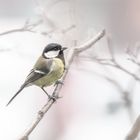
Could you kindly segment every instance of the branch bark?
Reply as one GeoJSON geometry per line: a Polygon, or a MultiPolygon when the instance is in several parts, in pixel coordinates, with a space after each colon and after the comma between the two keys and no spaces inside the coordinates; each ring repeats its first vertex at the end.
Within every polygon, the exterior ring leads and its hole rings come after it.
{"type": "Polygon", "coordinates": [[[131,129],[126,138],[126,140],[135,140],[137,138],[140,131],[140,114],[134,123],[131,129]]]}
{"type": "MultiPolygon", "coordinates": [[[[80,46],[70,50],[69,54],[68,55],[68,59],[67,66],[62,78],[62,82],[64,82],[65,79],[69,69],[75,57],[76,56],[80,53],[90,48],[97,42],[102,38],[105,36],[105,30],[103,30],[100,32],[93,38],[84,44],[80,46]]],[[[22,136],[17,140],[28,140],[29,138],[29,136],[39,123],[43,118],[44,116],[52,106],[54,104],[55,100],[51,99],[41,108],[42,109],[38,112],[37,116],[29,128],[26,129],[23,135],[24,136],[22,136]]],[[[59,97],[59,94],[62,87],[62,84],[57,84],[54,90],[52,95],[56,97],[59,97]]]]}

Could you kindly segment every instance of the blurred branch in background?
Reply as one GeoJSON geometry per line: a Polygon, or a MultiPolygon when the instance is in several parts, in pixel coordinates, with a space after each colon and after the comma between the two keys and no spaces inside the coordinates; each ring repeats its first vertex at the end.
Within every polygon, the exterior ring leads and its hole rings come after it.
{"type": "MultiPolygon", "coordinates": [[[[84,44],[78,47],[76,47],[73,49],[71,49],[68,55],[68,60],[66,69],[64,74],[62,78],[62,82],[64,82],[65,79],[69,69],[72,63],[74,58],[80,53],[90,48],[97,42],[102,38],[105,36],[105,30],[103,30],[100,32],[93,38],[84,44]]],[[[21,138],[18,139],[21,140],[28,140],[29,138],[29,136],[39,123],[43,118],[44,116],[48,111],[54,103],[56,100],[50,99],[43,107],[38,113],[36,118],[34,122],[27,129],[21,138]]],[[[59,98],[60,91],[62,87],[62,84],[57,84],[52,94],[57,99],[59,98]]]]}
{"type": "Polygon", "coordinates": [[[36,33],[34,32],[36,31],[32,30],[43,22],[40,20],[35,23],[31,24],[30,25],[29,20],[26,20],[23,26],[23,27],[16,29],[14,29],[0,33],[0,37],[1,36],[13,33],[22,32],[29,32],[36,33]]]}
{"type": "Polygon", "coordinates": [[[129,117],[130,122],[133,122],[134,116],[134,111],[132,106],[133,104],[132,96],[134,88],[135,88],[136,81],[133,81],[133,79],[130,80],[129,83],[127,90],[123,88],[123,86],[118,82],[116,80],[106,76],[102,75],[103,79],[104,78],[109,82],[114,85],[114,86],[118,91],[120,93],[121,99],[122,99],[124,103],[124,107],[127,109],[129,117]]]}
{"type": "Polygon", "coordinates": [[[124,72],[132,77],[136,80],[140,82],[140,77],[136,74],[131,72],[118,63],[114,57],[111,52],[111,56],[113,56],[111,59],[101,59],[95,58],[95,62],[96,61],[101,64],[104,65],[105,65],[109,66],[114,67],[124,72]]]}
{"type": "Polygon", "coordinates": [[[111,66],[120,70],[131,76],[132,78],[134,78],[129,80],[129,84],[127,90],[123,88],[123,86],[118,82],[116,80],[106,76],[106,78],[104,75],[104,78],[114,85],[118,90],[121,96],[121,98],[124,102],[126,108],[127,108],[130,120],[130,122],[133,122],[134,116],[134,111],[133,106],[132,108],[133,102],[132,98],[134,87],[135,89],[136,81],[139,81],[140,83],[140,78],[139,78],[137,73],[132,73],[130,72],[118,63],[115,57],[115,55],[113,49],[113,44],[110,36],[107,36],[107,41],[110,57],[111,55],[111,59],[105,60],[106,61],[104,64],[103,60],[104,62],[103,58],[102,60],[97,59],[97,62],[101,63],[99,64],[107,65],[111,66]]]}
{"type": "MultiPolygon", "coordinates": [[[[138,55],[140,47],[137,47],[135,53],[131,49],[130,51],[128,47],[126,52],[129,56],[129,59],[132,63],[137,65],[138,67],[138,71],[134,73],[131,72],[118,63],[115,57],[115,55],[113,51],[113,46],[112,41],[110,37],[107,37],[108,48],[109,50],[109,54],[111,57],[112,58],[104,59],[96,57],[86,57],[97,63],[104,67],[105,66],[110,66],[120,70],[125,73],[131,76],[132,77],[129,81],[129,84],[127,90],[124,89],[122,85],[118,81],[111,77],[101,74],[96,74],[106,79],[109,82],[114,85],[119,92],[121,96],[121,98],[124,102],[125,103],[125,107],[127,108],[129,116],[131,122],[133,122],[134,117],[134,110],[132,106],[133,104],[133,99],[132,97],[133,91],[135,88],[136,83],[137,81],[140,82],[140,78],[138,73],[140,68],[140,63],[138,59],[138,55]]],[[[138,135],[140,131],[140,117],[139,115],[132,127],[127,137],[126,136],[126,140],[135,140],[137,137],[137,140],[139,140],[138,135]]],[[[82,55],[81,57],[83,57],[82,55]]]]}
{"type": "MultiPolygon", "coordinates": [[[[130,80],[128,84],[127,89],[123,87],[121,83],[116,80],[118,79],[114,79],[116,78],[111,76],[111,78],[109,75],[101,74],[98,73],[92,70],[93,71],[85,69],[83,70],[87,70],[86,71],[91,73],[91,72],[100,77],[105,79],[108,82],[113,85],[113,86],[118,92],[116,93],[119,93],[121,98],[121,101],[113,102],[113,101],[108,104],[107,107],[109,109],[107,109],[109,113],[113,113],[117,111],[120,107],[125,107],[125,109],[127,109],[129,119],[131,123],[134,121],[135,113],[134,115],[133,102],[133,96],[132,98],[136,84],[136,80],[132,78],[130,80]]],[[[104,68],[104,65],[100,65],[103,66],[104,68]]],[[[82,70],[84,69],[79,69],[82,70]]],[[[111,75],[110,71],[109,72],[111,75]]]]}
{"type": "MultiPolygon", "coordinates": [[[[110,77],[110,75],[107,76],[103,74],[96,74],[103,78],[109,82],[113,85],[114,85],[114,86],[120,94],[121,95],[121,99],[124,101],[124,105],[127,109],[129,116],[130,123],[131,122],[133,122],[134,118],[134,110],[132,106],[133,106],[133,102],[132,98],[133,94],[133,90],[135,89],[135,84],[136,86],[137,81],[140,82],[140,78],[138,74],[138,71],[134,73],[131,72],[118,63],[115,57],[115,55],[113,49],[113,44],[111,39],[108,35],[107,37],[107,42],[108,46],[109,54],[111,58],[99,58],[95,56],[92,57],[88,57],[87,55],[88,61],[90,58],[93,63],[93,61],[95,62],[103,67],[108,66],[110,66],[116,69],[118,69],[123,72],[127,74],[132,77],[128,82],[129,82],[129,86],[128,84],[127,89],[124,89],[123,85],[117,81],[118,80],[113,77],[110,77]]],[[[85,57],[83,56],[82,56],[80,57],[85,57]]]]}
{"type": "MultiPolygon", "coordinates": [[[[36,33],[40,33],[42,35],[50,37],[52,36],[50,35],[56,31],[58,30],[54,29],[53,29],[49,31],[36,31],[35,28],[42,24],[43,24],[43,20],[39,20],[34,23],[30,23],[30,21],[28,20],[26,20],[23,26],[23,27],[15,29],[10,29],[12,30],[5,31],[1,33],[0,32],[0,36],[2,36],[14,33],[21,32],[27,32],[36,33]]],[[[62,34],[66,34],[67,33],[73,29],[76,28],[76,25],[73,24],[69,26],[62,29],[59,29],[62,34]]]]}
{"type": "Polygon", "coordinates": [[[140,67],[139,55],[140,51],[140,44],[137,45],[137,43],[134,48],[133,46],[133,50],[128,47],[126,50],[126,54],[127,53],[129,57],[128,60],[135,64],[139,67],[140,67]]]}

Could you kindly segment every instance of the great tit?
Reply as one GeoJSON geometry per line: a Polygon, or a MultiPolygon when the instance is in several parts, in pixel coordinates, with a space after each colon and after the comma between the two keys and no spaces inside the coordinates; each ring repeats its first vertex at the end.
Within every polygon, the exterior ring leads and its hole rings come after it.
{"type": "Polygon", "coordinates": [[[8,106],[19,93],[26,87],[33,85],[35,85],[39,87],[46,93],[49,98],[51,98],[51,95],[48,94],[44,88],[45,87],[49,86],[53,84],[59,80],[62,76],[64,72],[65,66],[65,62],[64,55],[63,51],[68,48],[63,47],[60,45],[56,43],[50,43],[52,44],[48,44],[44,49],[41,56],[39,58],[35,64],[33,68],[30,72],[25,81],[18,91],[17,92],[10,100],[7,105],[8,106]]]}

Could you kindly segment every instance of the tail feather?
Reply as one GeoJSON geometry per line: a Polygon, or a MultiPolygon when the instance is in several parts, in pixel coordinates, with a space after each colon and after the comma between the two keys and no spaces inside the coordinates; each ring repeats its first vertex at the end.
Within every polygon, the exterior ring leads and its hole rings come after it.
{"type": "Polygon", "coordinates": [[[24,83],[21,87],[16,93],[10,100],[7,104],[6,106],[8,106],[19,93],[24,89],[26,85],[24,83]]]}

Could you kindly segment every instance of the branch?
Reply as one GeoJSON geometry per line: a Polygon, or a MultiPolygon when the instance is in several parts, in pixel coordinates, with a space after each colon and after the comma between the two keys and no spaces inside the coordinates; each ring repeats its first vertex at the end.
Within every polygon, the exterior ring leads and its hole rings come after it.
{"type": "MultiPolygon", "coordinates": [[[[47,31],[39,32],[34,30],[36,27],[40,25],[40,24],[44,21],[40,20],[34,23],[29,23],[29,20],[26,20],[23,26],[19,28],[15,29],[10,29],[12,30],[5,31],[1,33],[0,32],[0,36],[2,36],[14,33],[21,32],[27,32],[36,33],[40,33],[42,35],[52,37],[50,35],[56,31],[58,30],[54,29],[49,30],[51,31],[47,31]]],[[[71,25],[70,26],[66,28],[60,29],[60,31],[62,34],[66,34],[67,33],[73,29],[76,28],[76,25],[73,24],[71,25]]]]}
{"type": "Polygon", "coordinates": [[[140,131],[140,115],[139,115],[132,127],[127,137],[126,136],[126,140],[135,140],[137,138],[140,131]]]}
{"type": "Polygon", "coordinates": [[[93,59],[98,63],[103,65],[110,66],[116,68],[132,77],[137,81],[140,82],[140,77],[134,73],[131,72],[118,63],[116,60],[112,46],[114,46],[111,44],[113,44],[110,35],[109,37],[108,35],[107,40],[108,45],[109,53],[111,57],[110,59],[105,59],[91,58],[93,59]]]}
{"type": "Polygon", "coordinates": [[[7,35],[8,34],[20,32],[30,32],[34,33],[36,31],[33,31],[34,28],[38,26],[38,25],[42,23],[42,22],[40,19],[38,22],[31,24],[29,24],[29,20],[26,20],[23,26],[23,27],[17,29],[13,29],[0,33],[0,36],[7,35]]]}
{"type": "Polygon", "coordinates": [[[140,82],[140,77],[137,75],[133,73],[126,69],[122,66],[115,60],[113,59],[109,59],[106,61],[102,60],[104,61],[100,61],[100,59],[95,59],[97,62],[101,64],[106,65],[117,68],[118,69],[129,75],[135,79],[136,81],[140,82]],[[111,63],[108,63],[109,62],[111,63]]]}
{"type": "Polygon", "coordinates": [[[80,53],[90,48],[91,48],[92,44],[93,45],[99,40],[103,37],[104,37],[105,33],[105,30],[101,31],[103,32],[98,33],[95,37],[84,44],[76,48],[75,49],[76,52],[79,53],[80,53]]]}
{"type": "MultiPolygon", "coordinates": [[[[64,82],[65,79],[69,69],[73,61],[73,60],[78,53],[82,53],[81,52],[86,50],[90,48],[97,42],[102,38],[105,36],[105,30],[102,30],[102,31],[98,33],[96,37],[90,40],[84,44],[80,46],[70,50],[69,54],[68,55],[68,60],[67,67],[64,73],[62,78],[62,82],[64,82]]],[[[37,116],[34,121],[29,128],[27,128],[23,135],[19,140],[28,140],[28,138],[29,136],[39,123],[43,118],[44,116],[52,106],[54,104],[55,100],[51,99],[42,107],[42,109],[38,112],[37,116]]],[[[62,87],[62,84],[57,84],[54,90],[52,95],[56,97],[59,97],[59,94],[62,87]]]]}

